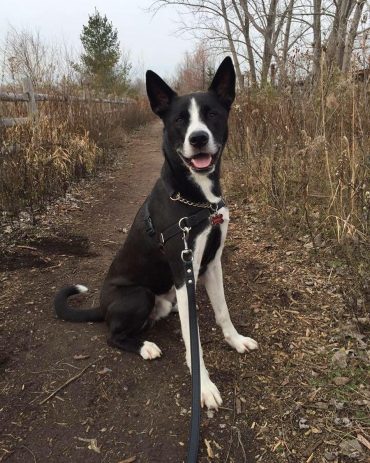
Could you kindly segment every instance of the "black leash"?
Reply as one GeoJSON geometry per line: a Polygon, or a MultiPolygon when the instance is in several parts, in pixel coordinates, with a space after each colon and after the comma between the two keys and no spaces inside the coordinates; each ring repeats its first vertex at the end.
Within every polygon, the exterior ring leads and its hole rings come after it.
{"type": "Polygon", "coordinates": [[[190,228],[182,225],[180,219],[179,226],[183,233],[184,249],[181,253],[181,257],[183,264],[185,275],[185,280],[188,302],[190,341],[191,361],[192,391],[192,398],[191,417],[188,450],[187,463],[196,463],[198,459],[200,429],[201,407],[201,388],[200,365],[200,358],[199,347],[197,314],[196,307],[195,282],[193,267],[193,254],[192,250],[188,248],[187,240],[189,235],[190,228]]]}

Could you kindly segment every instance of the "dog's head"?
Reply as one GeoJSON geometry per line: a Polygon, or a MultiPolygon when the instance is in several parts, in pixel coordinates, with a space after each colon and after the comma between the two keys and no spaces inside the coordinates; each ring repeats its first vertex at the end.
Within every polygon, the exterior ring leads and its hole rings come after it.
{"type": "Polygon", "coordinates": [[[158,75],[151,71],[146,72],[146,82],[147,92],[151,107],[154,113],[158,115],[164,122],[165,138],[168,142],[171,153],[166,153],[172,156],[176,156],[175,162],[181,161],[191,172],[210,174],[215,169],[227,139],[227,121],[230,108],[235,97],[235,73],[231,58],[226,57],[219,67],[207,92],[200,92],[182,96],[178,96],[158,75]]]}

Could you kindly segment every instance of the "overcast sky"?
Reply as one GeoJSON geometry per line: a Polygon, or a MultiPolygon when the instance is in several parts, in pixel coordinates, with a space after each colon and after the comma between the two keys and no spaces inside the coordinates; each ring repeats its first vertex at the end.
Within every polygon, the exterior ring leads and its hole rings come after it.
{"type": "Polygon", "coordinates": [[[65,44],[79,51],[80,47],[80,35],[83,24],[87,23],[88,15],[94,12],[95,6],[101,14],[106,14],[108,18],[118,30],[121,46],[130,51],[130,60],[136,68],[140,62],[145,69],[151,69],[165,76],[170,76],[181,59],[184,52],[193,48],[193,40],[175,36],[177,12],[171,8],[163,9],[153,17],[145,9],[153,2],[149,0],[29,0],[0,0],[0,43],[3,43],[10,25],[19,28],[25,28],[39,31],[42,38],[51,42],[65,44]]]}

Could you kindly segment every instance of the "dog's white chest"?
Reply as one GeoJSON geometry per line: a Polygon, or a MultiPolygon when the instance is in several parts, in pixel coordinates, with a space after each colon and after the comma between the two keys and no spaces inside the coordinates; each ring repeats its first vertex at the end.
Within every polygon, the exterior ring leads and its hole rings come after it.
{"type": "MultiPolygon", "coordinates": [[[[212,229],[212,225],[209,225],[196,237],[193,253],[194,257],[193,265],[195,277],[197,278],[206,246],[209,235],[212,229]]],[[[216,250],[215,257],[221,254],[222,252],[226,236],[229,220],[229,211],[227,207],[222,207],[216,214],[222,214],[223,218],[223,222],[219,225],[221,233],[221,237],[220,244],[219,248],[216,250]]]]}

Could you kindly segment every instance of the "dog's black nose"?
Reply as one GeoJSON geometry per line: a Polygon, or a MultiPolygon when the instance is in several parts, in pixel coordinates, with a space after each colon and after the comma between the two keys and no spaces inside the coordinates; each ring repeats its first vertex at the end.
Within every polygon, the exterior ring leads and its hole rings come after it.
{"type": "Polygon", "coordinates": [[[204,146],[208,143],[209,139],[209,135],[204,131],[195,131],[190,134],[189,139],[190,144],[195,147],[200,148],[204,146]]]}

